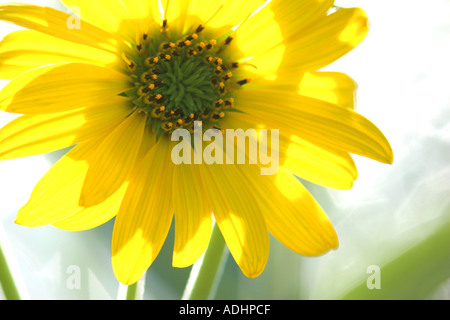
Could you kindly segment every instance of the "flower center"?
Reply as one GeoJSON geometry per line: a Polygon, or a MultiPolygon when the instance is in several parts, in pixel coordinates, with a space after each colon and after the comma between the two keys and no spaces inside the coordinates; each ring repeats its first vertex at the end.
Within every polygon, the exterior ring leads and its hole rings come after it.
{"type": "Polygon", "coordinates": [[[186,34],[181,34],[169,29],[168,23],[165,19],[161,26],[150,27],[148,31],[138,35],[137,39],[132,51],[122,55],[135,82],[134,89],[125,94],[134,98],[133,103],[138,110],[148,114],[147,126],[159,136],[164,133],[170,133],[177,129],[184,128],[192,132],[194,131],[194,122],[201,120],[203,130],[214,128],[221,130],[220,121],[230,112],[237,111],[234,107],[233,91],[251,80],[240,77],[239,62],[233,60],[232,38],[228,33],[216,39],[211,36],[215,31],[208,32],[204,26],[200,25],[186,34]]]}

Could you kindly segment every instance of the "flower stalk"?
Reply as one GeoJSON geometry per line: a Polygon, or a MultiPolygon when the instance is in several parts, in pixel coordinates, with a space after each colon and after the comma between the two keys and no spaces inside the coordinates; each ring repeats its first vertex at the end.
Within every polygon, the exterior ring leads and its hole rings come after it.
{"type": "Polygon", "coordinates": [[[203,256],[194,264],[184,293],[182,299],[185,300],[205,300],[214,298],[227,260],[228,252],[226,244],[216,223],[214,223],[210,241],[208,246],[203,256]]]}
{"type": "Polygon", "coordinates": [[[0,240],[0,286],[3,290],[4,295],[7,300],[20,300],[21,298],[17,285],[12,272],[8,263],[7,255],[2,247],[2,243],[0,240]]]}
{"type": "Polygon", "coordinates": [[[143,300],[145,288],[145,284],[146,274],[145,272],[142,277],[135,283],[130,285],[126,285],[120,284],[118,298],[118,300],[143,300]]]}

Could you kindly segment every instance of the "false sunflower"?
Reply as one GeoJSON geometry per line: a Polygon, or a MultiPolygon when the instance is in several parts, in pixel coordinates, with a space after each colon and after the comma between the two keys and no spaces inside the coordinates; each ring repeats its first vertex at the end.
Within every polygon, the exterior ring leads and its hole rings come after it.
{"type": "Polygon", "coordinates": [[[255,278],[264,270],[269,250],[269,233],[293,251],[306,256],[320,255],[338,246],[337,235],[328,218],[297,177],[331,188],[349,189],[358,175],[350,153],[365,156],[384,163],[392,163],[393,157],[388,141],[376,126],[354,110],[355,82],[343,73],[317,71],[356,47],[367,33],[367,17],[361,8],[336,8],[332,0],[163,1],[151,0],[62,0],[69,9],[65,12],[35,5],[11,4],[0,5],[0,19],[26,28],[7,35],[0,44],[0,76],[10,81],[0,93],[0,110],[21,115],[0,130],[0,160],[19,158],[72,147],[37,184],[29,200],[18,213],[16,223],[30,227],[50,225],[67,230],[83,230],[95,227],[115,218],[112,239],[112,265],[118,280],[126,284],[135,283],[157,257],[174,219],[175,236],[172,266],[183,267],[191,265],[201,256],[208,244],[214,218],[234,259],[246,276],[255,278]],[[203,132],[210,129],[222,133],[229,129],[278,129],[279,168],[275,174],[264,175],[258,170],[267,163],[221,164],[175,164],[172,157],[174,144],[170,136],[179,128],[192,133],[200,120],[203,132]]]}

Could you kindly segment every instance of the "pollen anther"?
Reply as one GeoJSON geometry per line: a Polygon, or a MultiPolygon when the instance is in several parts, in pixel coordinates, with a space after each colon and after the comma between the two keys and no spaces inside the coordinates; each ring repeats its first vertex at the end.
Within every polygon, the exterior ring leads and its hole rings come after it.
{"type": "Polygon", "coordinates": [[[251,79],[249,78],[245,79],[244,79],[237,82],[238,84],[242,86],[243,85],[247,84],[247,83],[251,82],[251,79]]]}

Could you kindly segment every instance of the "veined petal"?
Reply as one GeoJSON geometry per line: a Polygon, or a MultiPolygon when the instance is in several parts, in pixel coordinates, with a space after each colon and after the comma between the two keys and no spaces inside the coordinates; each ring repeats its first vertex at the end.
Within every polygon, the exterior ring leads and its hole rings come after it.
{"type": "Polygon", "coordinates": [[[333,0],[304,0],[302,1],[272,1],[265,7],[250,18],[237,32],[237,43],[244,56],[242,57],[251,57],[251,63],[256,65],[258,69],[254,71],[259,74],[275,73],[282,63],[286,47],[294,39],[299,38],[304,33],[301,31],[319,19],[324,18],[334,2],[333,0]]]}
{"type": "MultiPolygon", "coordinates": [[[[229,29],[223,31],[230,31],[232,27],[234,27],[250,16],[256,9],[263,4],[263,0],[231,1],[224,0],[216,1],[186,0],[179,0],[169,1],[165,0],[163,3],[163,8],[167,8],[166,17],[171,21],[182,27],[193,27],[189,25],[194,22],[196,23],[207,24],[207,26],[212,28],[229,29]],[[193,20],[194,17],[198,19],[193,20]]],[[[187,32],[189,30],[183,30],[187,32]]]]}
{"type": "Polygon", "coordinates": [[[367,119],[353,110],[289,92],[275,89],[265,83],[253,83],[253,90],[250,86],[245,90],[236,92],[235,97],[237,102],[244,112],[257,121],[265,123],[268,128],[283,130],[287,133],[299,136],[303,139],[315,144],[329,148],[357,154],[385,163],[393,163],[393,153],[388,141],[377,127],[367,119]]]}
{"type": "Polygon", "coordinates": [[[237,33],[237,42],[243,58],[252,58],[248,61],[257,66],[255,73],[265,75],[273,73],[280,75],[305,72],[319,69],[333,62],[354,48],[363,40],[367,33],[367,17],[361,8],[342,8],[331,14],[326,15],[332,1],[310,1],[274,1],[266,8],[260,11],[240,28],[237,33]],[[306,11],[305,20],[298,18],[304,15],[293,13],[306,11]],[[304,10],[309,6],[315,10],[304,10]],[[291,14],[286,14],[290,10],[291,14]]]}
{"type": "Polygon", "coordinates": [[[368,19],[364,11],[359,8],[342,8],[318,21],[314,24],[303,30],[302,36],[288,42],[280,73],[284,72],[291,73],[298,69],[298,72],[310,70],[317,70],[330,64],[344,55],[356,47],[365,37],[368,31],[368,19]]]}
{"type": "Polygon", "coordinates": [[[173,188],[173,201],[175,216],[175,239],[173,257],[173,267],[186,267],[192,265],[203,253],[208,245],[211,233],[212,219],[212,213],[208,202],[205,197],[205,193],[198,166],[191,164],[181,164],[174,167],[173,188]]]}
{"type": "MultiPolygon", "coordinates": [[[[128,186],[128,180],[108,198],[99,204],[88,207],[83,207],[75,213],[52,224],[56,227],[65,230],[75,231],[84,230],[96,227],[108,221],[116,215],[120,207],[124,195],[128,186]]],[[[73,200],[75,201],[77,206],[79,206],[79,200],[86,175],[88,171],[89,163],[91,164],[95,155],[94,148],[96,149],[103,139],[108,135],[106,133],[105,136],[91,144],[89,158],[85,157],[84,162],[85,167],[82,174],[83,178],[77,186],[77,196],[75,196],[73,200]]],[[[154,144],[155,142],[155,135],[148,130],[145,130],[140,149],[138,155],[137,166],[154,144]]]]}
{"type": "Polygon", "coordinates": [[[53,224],[57,227],[69,230],[85,230],[99,225],[111,219],[116,213],[127,186],[124,186],[108,199],[99,205],[88,208],[83,208],[78,205],[78,201],[93,149],[102,137],[101,136],[86,142],[80,143],[59,160],[44,176],[38,183],[34,189],[29,200],[25,206],[20,209],[16,218],[16,223],[25,226],[33,227],[53,224]]]}
{"type": "MultiPolygon", "coordinates": [[[[271,164],[261,163],[261,158],[256,159],[258,164],[262,167],[266,167],[271,166],[273,169],[277,163],[280,168],[283,168],[301,178],[326,187],[338,189],[350,189],[357,177],[357,170],[354,162],[351,156],[346,152],[338,151],[331,148],[323,148],[288,132],[279,131],[278,143],[275,147],[278,151],[279,161],[274,162],[274,155],[270,155],[271,164]]],[[[259,122],[252,116],[245,114],[229,114],[224,122],[224,127],[235,128],[241,128],[246,132],[250,129],[256,130],[257,143],[260,150],[267,150],[269,154],[272,149],[272,144],[271,131],[273,127],[268,127],[266,123],[259,122]],[[267,130],[267,139],[261,139],[261,134],[258,134],[258,130],[267,130]]],[[[256,156],[251,158],[258,158],[257,154],[256,156]]],[[[248,149],[244,152],[249,153],[248,149]]]]}
{"type": "Polygon", "coordinates": [[[30,30],[22,30],[11,33],[4,37],[0,44],[0,78],[9,80],[21,73],[40,66],[58,63],[73,62],[87,63],[102,66],[112,65],[117,61],[118,56],[109,52],[73,42],[53,37],[43,33],[30,30]]]}
{"type": "MultiPolygon", "coordinates": [[[[7,21],[26,28],[35,30],[53,36],[70,41],[79,43],[109,51],[115,53],[119,41],[111,34],[83,20],[79,29],[75,28],[69,28],[68,24],[74,16],[62,12],[52,8],[26,4],[15,4],[10,4],[0,5],[0,20],[7,21]]],[[[99,10],[96,15],[103,16],[101,15],[99,10]]]]}
{"type": "Polygon", "coordinates": [[[81,143],[73,149],[50,168],[50,169],[38,183],[35,187],[27,204],[20,209],[16,218],[16,223],[25,226],[42,226],[60,220],[73,214],[81,209],[78,205],[77,186],[82,185],[87,167],[87,163],[82,159],[87,155],[91,148],[83,148],[85,143],[81,143]]]}
{"type": "Polygon", "coordinates": [[[256,66],[256,69],[250,69],[253,73],[263,76],[275,74],[281,65],[286,46],[283,42],[283,35],[280,27],[276,20],[274,12],[270,8],[266,7],[255,14],[236,31],[236,43],[241,53],[241,58],[256,66]]]}
{"type": "Polygon", "coordinates": [[[264,218],[261,214],[260,204],[257,198],[248,196],[248,187],[249,183],[239,171],[238,165],[205,165],[200,166],[207,197],[210,203],[219,228],[227,244],[234,259],[246,276],[250,278],[254,278],[261,274],[267,261],[269,248],[269,239],[267,229],[264,218]]]}
{"type": "Polygon", "coordinates": [[[280,157],[281,167],[294,174],[306,180],[329,188],[340,189],[350,189],[357,177],[357,170],[354,161],[348,153],[336,151],[326,150],[303,139],[297,136],[291,136],[289,140],[282,138],[280,140],[280,157]]]}
{"type": "Polygon", "coordinates": [[[134,112],[110,133],[95,150],[92,161],[89,165],[89,169],[84,184],[80,200],[81,205],[88,207],[101,202],[112,194],[127,180],[132,169],[136,165],[136,161],[143,137],[147,115],[136,112],[134,112]]]}
{"type": "MultiPolygon", "coordinates": [[[[124,183],[121,187],[114,192],[111,196],[104,201],[96,205],[89,207],[80,207],[80,210],[71,215],[56,222],[52,222],[52,225],[60,229],[71,231],[81,231],[91,229],[99,226],[114,218],[120,208],[121,202],[127,189],[128,183],[124,183]]],[[[80,187],[83,186],[81,182],[80,187]]]]}
{"type": "Polygon", "coordinates": [[[356,82],[346,74],[338,72],[307,72],[302,75],[298,88],[298,94],[316,99],[321,100],[337,105],[353,109],[355,106],[355,94],[357,87],[356,82]]]}
{"type": "Polygon", "coordinates": [[[155,259],[163,244],[169,230],[173,215],[173,205],[171,199],[172,186],[173,164],[170,157],[170,143],[166,137],[161,137],[156,145],[151,149],[143,160],[141,166],[135,171],[128,188],[115,222],[112,239],[112,261],[114,273],[119,281],[125,284],[132,284],[136,282],[155,259]]]}
{"type": "MultiPolygon", "coordinates": [[[[309,97],[327,102],[333,104],[353,109],[355,108],[357,84],[352,78],[345,74],[340,72],[326,72],[324,71],[299,73],[295,71],[291,73],[285,73],[270,84],[270,88],[283,91],[297,92],[299,95],[309,97]]],[[[256,88],[261,79],[256,79],[254,85],[256,88]]]]}
{"type": "Polygon", "coordinates": [[[242,170],[242,174],[246,177],[246,181],[252,181],[253,187],[247,190],[255,197],[257,197],[268,228],[271,234],[286,246],[292,250],[303,255],[312,256],[320,255],[332,249],[338,248],[338,241],[337,236],[331,223],[319,205],[299,181],[291,174],[281,168],[275,176],[262,176],[254,167],[249,170],[242,170]]]}
{"type": "Polygon", "coordinates": [[[247,56],[254,57],[258,60],[258,57],[264,54],[273,51],[276,47],[283,45],[289,46],[292,41],[297,39],[303,37],[303,30],[321,19],[324,19],[334,2],[334,0],[304,0],[300,1],[290,0],[285,1],[271,1],[265,8],[254,15],[245,23],[244,27],[238,30],[238,44],[242,46],[243,52],[249,51],[247,56]]]}
{"type": "MultiPolygon", "coordinates": [[[[242,1],[233,0],[231,1],[222,1],[220,5],[223,5],[217,15],[216,14],[212,20],[208,22],[208,26],[215,27],[226,25],[234,27],[249,18],[249,16],[264,4],[264,1],[260,0],[256,0],[242,1]]],[[[197,5],[193,7],[193,13],[200,8],[204,3],[203,1],[199,0],[191,1],[197,5]]]]}
{"type": "MultiPolygon", "coordinates": [[[[304,0],[300,1],[292,0],[286,1],[272,1],[268,7],[268,9],[272,10],[274,13],[276,21],[279,25],[285,39],[297,38],[302,30],[319,20],[325,17],[334,3],[334,0],[304,0]]],[[[262,15],[259,19],[263,19],[262,15]]]]}
{"type": "Polygon", "coordinates": [[[29,156],[57,150],[65,148],[96,135],[115,126],[123,120],[130,112],[128,101],[126,103],[112,100],[89,108],[81,108],[59,113],[52,113],[40,115],[24,115],[17,118],[9,123],[0,130],[0,159],[3,160],[29,156]]]}
{"type": "Polygon", "coordinates": [[[64,111],[76,108],[91,106],[107,99],[115,101],[126,101],[125,97],[114,97],[128,89],[131,85],[127,76],[113,70],[93,65],[78,63],[68,63],[66,64],[57,64],[39,67],[24,73],[15,78],[6,85],[0,92],[0,109],[8,112],[28,114],[38,114],[64,111]]]}

